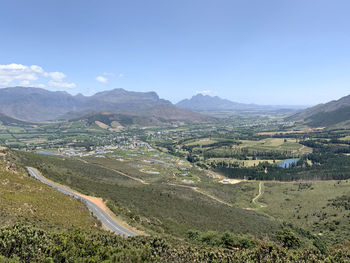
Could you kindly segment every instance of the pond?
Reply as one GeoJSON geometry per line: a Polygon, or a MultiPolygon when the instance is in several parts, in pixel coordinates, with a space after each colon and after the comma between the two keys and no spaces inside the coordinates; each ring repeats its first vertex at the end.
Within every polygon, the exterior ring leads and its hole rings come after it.
{"type": "Polygon", "coordinates": [[[284,168],[289,168],[291,165],[296,164],[297,164],[297,163],[299,160],[299,158],[295,158],[291,159],[287,159],[277,163],[278,166],[284,168]]]}

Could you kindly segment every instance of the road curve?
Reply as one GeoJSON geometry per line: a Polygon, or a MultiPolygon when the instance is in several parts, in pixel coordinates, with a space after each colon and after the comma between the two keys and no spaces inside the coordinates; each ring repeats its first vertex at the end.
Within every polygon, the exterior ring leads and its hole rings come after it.
{"type": "Polygon", "coordinates": [[[127,237],[131,236],[135,236],[137,235],[133,232],[125,228],[120,225],[110,216],[103,210],[98,206],[89,200],[79,195],[64,188],[54,184],[48,181],[44,178],[39,175],[34,169],[28,167],[27,169],[30,175],[36,179],[48,185],[65,194],[73,197],[79,200],[83,201],[83,202],[92,213],[101,221],[103,225],[113,232],[120,235],[127,237]]]}

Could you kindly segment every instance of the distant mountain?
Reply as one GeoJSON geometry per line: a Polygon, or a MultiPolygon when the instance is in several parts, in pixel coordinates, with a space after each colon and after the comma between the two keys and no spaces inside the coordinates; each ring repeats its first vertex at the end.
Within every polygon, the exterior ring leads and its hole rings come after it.
{"type": "Polygon", "coordinates": [[[213,97],[208,95],[197,94],[190,99],[185,99],[177,103],[176,106],[181,108],[194,110],[199,111],[208,111],[223,110],[227,110],[240,109],[245,107],[247,105],[229,101],[231,100],[223,99],[217,96],[213,97]]]}
{"type": "Polygon", "coordinates": [[[247,104],[234,102],[226,99],[223,99],[217,96],[213,97],[213,96],[198,94],[189,99],[185,99],[177,103],[176,106],[181,108],[188,109],[196,111],[266,111],[285,110],[289,111],[302,108],[304,107],[300,106],[283,106],[265,105],[247,104]]]}
{"type": "Polygon", "coordinates": [[[212,122],[216,120],[211,117],[198,113],[183,109],[180,109],[172,105],[165,104],[163,105],[158,105],[142,111],[133,111],[118,113],[110,113],[102,112],[89,114],[80,118],[75,120],[81,120],[85,122],[90,125],[96,124],[102,127],[109,128],[113,128],[129,126],[138,126],[143,127],[158,126],[179,125],[193,123],[199,123],[212,122]]]}
{"type": "Polygon", "coordinates": [[[331,101],[324,104],[320,104],[302,111],[297,112],[296,114],[290,116],[285,120],[303,122],[311,126],[316,127],[321,127],[338,126],[340,127],[345,126],[349,127],[350,121],[350,95],[343,97],[338,100],[331,101]]]}
{"type": "Polygon", "coordinates": [[[59,115],[64,113],[69,110],[76,110],[82,103],[81,101],[76,99],[66,92],[53,92],[37,88],[14,87],[12,88],[8,88],[0,89],[0,111],[6,114],[20,119],[34,121],[40,121],[54,119],[59,115]]]}
{"type": "Polygon", "coordinates": [[[313,107],[308,108],[293,115],[288,119],[293,120],[304,120],[312,116],[313,115],[320,113],[329,112],[333,111],[350,106],[350,95],[343,97],[338,100],[331,101],[327,103],[323,104],[319,104],[313,107]]]}
{"type": "Polygon", "coordinates": [[[21,119],[35,121],[53,120],[74,112],[97,112],[106,111],[113,112],[143,110],[158,105],[171,105],[171,102],[159,98],[155,92],[132,92],[121,89],[117,89],[101,92],[91,96],[78,95],[73,96],[65,92],[54,92],[39,88],[19,87],[8,88],[0,89],[0,111],[8,115],[21,119]]]}
{"type": "Polygon", "coordinates": [[[112,112],[134,110],[140,110],[147,109],[154,106],[159,105],[171,105],[171,102],[160,98],[155,92],[139,92],[127,91],[123,89],[115,89],[113,90],[105,91],[97,93],[90,97],[86,97],[82,100],[85,100],[85,105],[81,108],[84,110],[110,111],[112,112]]]}

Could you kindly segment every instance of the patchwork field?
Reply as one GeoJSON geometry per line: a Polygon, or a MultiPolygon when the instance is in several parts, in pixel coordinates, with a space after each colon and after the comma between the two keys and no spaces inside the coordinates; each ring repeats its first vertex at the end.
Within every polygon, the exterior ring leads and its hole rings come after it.
{"type": "Polygon", "coordinates": [[[312,149],[304,146],[300,144],[295,140],[297,139],[285,138],[268,138],[256,141],[252,140],[241,140],[242,144],[239,147],[254,151],[289,151],[293,153],[294,154],[304,154],[312,152],[312,149]]]}

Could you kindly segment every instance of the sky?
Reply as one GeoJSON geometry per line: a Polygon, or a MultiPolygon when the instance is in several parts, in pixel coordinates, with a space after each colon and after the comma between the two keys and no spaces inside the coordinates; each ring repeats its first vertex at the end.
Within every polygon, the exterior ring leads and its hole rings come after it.
{"type": "Polygon", "coordinates": [[[0,0],[0,87],[25,86],[41,87],[51,90],[64,90],[72,94],[91,95],[100,91],[118,88],[135,91],[155,91],[163,98],[176,102],[200,93],[226,98],[236,102],[265,104],[312,105],[329,101],[350,94],[350,1],[345,0],[187,0],[49,0],[0,0]]]}

